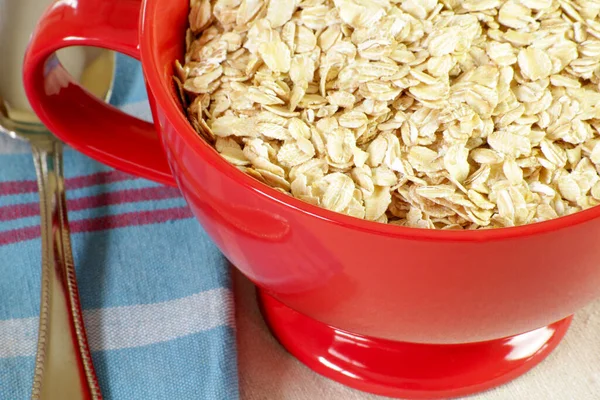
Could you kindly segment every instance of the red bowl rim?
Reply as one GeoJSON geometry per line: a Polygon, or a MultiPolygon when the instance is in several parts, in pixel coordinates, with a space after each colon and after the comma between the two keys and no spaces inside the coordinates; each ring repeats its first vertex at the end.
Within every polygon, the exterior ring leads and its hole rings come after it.
{"type": "Polygon", "coordinates": [[[159,0],[146,0],[141,23],[140,50],[142,63],[146,80],[156,102],[164,112],[166,117],[186,144],[201,156],[204,162],[209,163],[229,178],[255,192],[268,201],[275,202],[297,212],[348,228],[384,236],[423,241],[466,242],[482,242],[518,238],[539,234],[548,233],[587,222],[600,216],[600,205],[573,214],[556,218],[551,220],[513,227],[507,227],[476,230],[439,230],[392,225],[365,220],[335,212],[310,204],[278,191],[240,171],[220,156],[216,150],[199,136],[189,122],[174,94],[174,88],[171,81],[167,82],[163,79],[164,67],[160,62],[156,49],[156,31],[151,24],[160,14],[159,0]]]}

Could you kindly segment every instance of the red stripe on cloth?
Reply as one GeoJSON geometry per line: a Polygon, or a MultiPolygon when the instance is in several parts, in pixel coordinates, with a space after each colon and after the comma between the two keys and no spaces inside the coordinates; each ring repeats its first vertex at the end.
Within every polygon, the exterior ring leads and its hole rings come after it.
{"type": "Polygon", "coordinates": [[[18,242],[31,240],[40,237],[40,226],[33,226],[29,227],[0,232],[0,246],[18,242]]]}
{"type": "MultiPolygon", "coordinates": [[[[72,221],[69,225],[72,233],[89,232],[99,231],[132,226],[139,226],[153,224],[163,223],[168,221],[192,218],[193,216],[189,208],[185,207],[180,207],[167,209],[148,211],[133,212],[90,219],[85,219],[76,221],[72,221]]],[[[31,240],[40,237],[40,226],[29,227],[0,232],[0,246],[6,245],[22,241],[31,240]]]]}
{"type": "MultiPolygon", "coordinates": [[[[135,176],[116,170],[108,171],[96,173],[89,175],[73,177],[65,179],[66,189],[75,189],[102,184],[106,184],[123,181],[137,179],[135,176]]],[[[31,193],[37,191],[37,182],[34,180],[22,180],[18,181],[12,181],[0,182],[0,195],[11,195],[23,193],[31,193]]]]}
{"type": "Polygon", "coordinates": [[[0,182],[0,195],[10,195],[24,193],[31,193],[37,191],[37,185],[36,181],[26,180],[28,181],[14,181],[0,182]]]}
{"type": "MultiPolygon", "coordinates": [[[[155,187],[133,189],[127,189],[111,192],[75,199],[68,199],[66,208],[70,211],[75,211],[111,205],[157,200],[181,197],[179,190],[175,188],[163,186],[155,187]]],[[[0,207],[0,221],[5,221],[34,216],[39,214],[39,203],[30,203],[18,204],[0,207]]]]}
{"type": "Polygon", "coordinates": [[[13,220],[20,218],[30,217],[36,215],[38,215],[40,211],[38,203],[28,203],[26,204],[21,204],[5,206],[0,208],[0,222],[4,221],[13,220]]]}

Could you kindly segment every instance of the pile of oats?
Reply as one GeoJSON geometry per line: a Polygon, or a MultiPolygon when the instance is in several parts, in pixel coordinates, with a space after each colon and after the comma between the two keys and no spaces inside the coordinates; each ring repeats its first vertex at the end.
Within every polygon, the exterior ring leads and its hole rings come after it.
{"type": "Polygon", "coordinates": [[[309,203],[358,218],[405,226],[438,229],[474,229],[516,226],[556,218],[600,204],[600,1],[590,0],[192,0],[185,65],[177,64],[177,81],[191,124],[224,158],[244,172],[281,191],[309,203]]]}

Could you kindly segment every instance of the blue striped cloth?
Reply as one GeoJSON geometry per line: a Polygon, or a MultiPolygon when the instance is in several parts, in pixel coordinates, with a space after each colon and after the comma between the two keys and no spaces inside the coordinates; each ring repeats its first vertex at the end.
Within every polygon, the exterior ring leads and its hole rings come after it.
{"type": "MultiPolygon", "coordinates": [[[[238,387],[233,299],[228,264],[192,215],[178,191],[104,166],[75,151],[66,149],[64,163],[74,254],[84,316],[93,358],[105,399],[123,400],[238,399],[238,387]]],[[[28,400],[31,391],[38,326],[41,251],[38,198],[34,169],[28,146],[0,135],[0,298],[0,400],[28,400]]],[[[111,102],[123,110],[146,119],[151,119],[144,84],[138,62],[119,55],[115,88],[111,102]]]]}

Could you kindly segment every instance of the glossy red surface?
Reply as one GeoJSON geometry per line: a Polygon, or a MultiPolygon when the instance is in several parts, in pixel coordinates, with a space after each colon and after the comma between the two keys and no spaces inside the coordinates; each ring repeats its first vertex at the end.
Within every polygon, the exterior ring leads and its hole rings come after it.
{"type": "Polygon", "coordinates": [[[351,387],[380,395],[408,399],[448,399],[486,390],[507,382],[533,368],[555,349],[566,333],[571,322],[571,317],[527,333],[486,342],[444,345],[420,344],[390,341],[358,335],[320,323],[287,307],[272,297],[259,292],[261,310],[273,333],[284,347],[292,354],[315,371],[351,387]]]}
{"type": "Polygon", "coordinates": [[[312,319],[357,335],[402,342],[438,344],[460,344],[492,340],[531,331],[566,318],[600,295],[600,207],[551,221],[514,228],[462,232],[426,230],[385,225],[360,220],[323,210],[271,189],[235,169],[197,136],[186,120],[172,84],[173,60],[182,57],[189,0],[145,0],[141,19],[137,0],[75,0],[56,2],[39,24],[26,55],[24,77],[27,93],[36,113],[57,135],[82,152],[112,166],[169,184],[177,184],[198,220],[230,261],[265,291],[285,305],[312,319]],[[55,49],[74,44],[100,45],[141,57],[158,135],[147,125],[98,102],[72,82],[61,67],[50,56],[55,49]]]}
{"type": "Polygon", "coordinates": [[[55,51],[63,47],[85,45],[108,48],[139,59],[139,30],[140,0],[100,1],[75,1],[56,1],[41,20],[31,51],[26,54],[25,73],[30,77],[25,83],[26,91],[36,93],[32,106],[38,115],[48,127],[72,147],[108,165],[167,184],[175,185],[163,152],[158,143],[156,132],[152,124],[131,117],[107,105],[78,86],[53,55],[55,51]]]}

